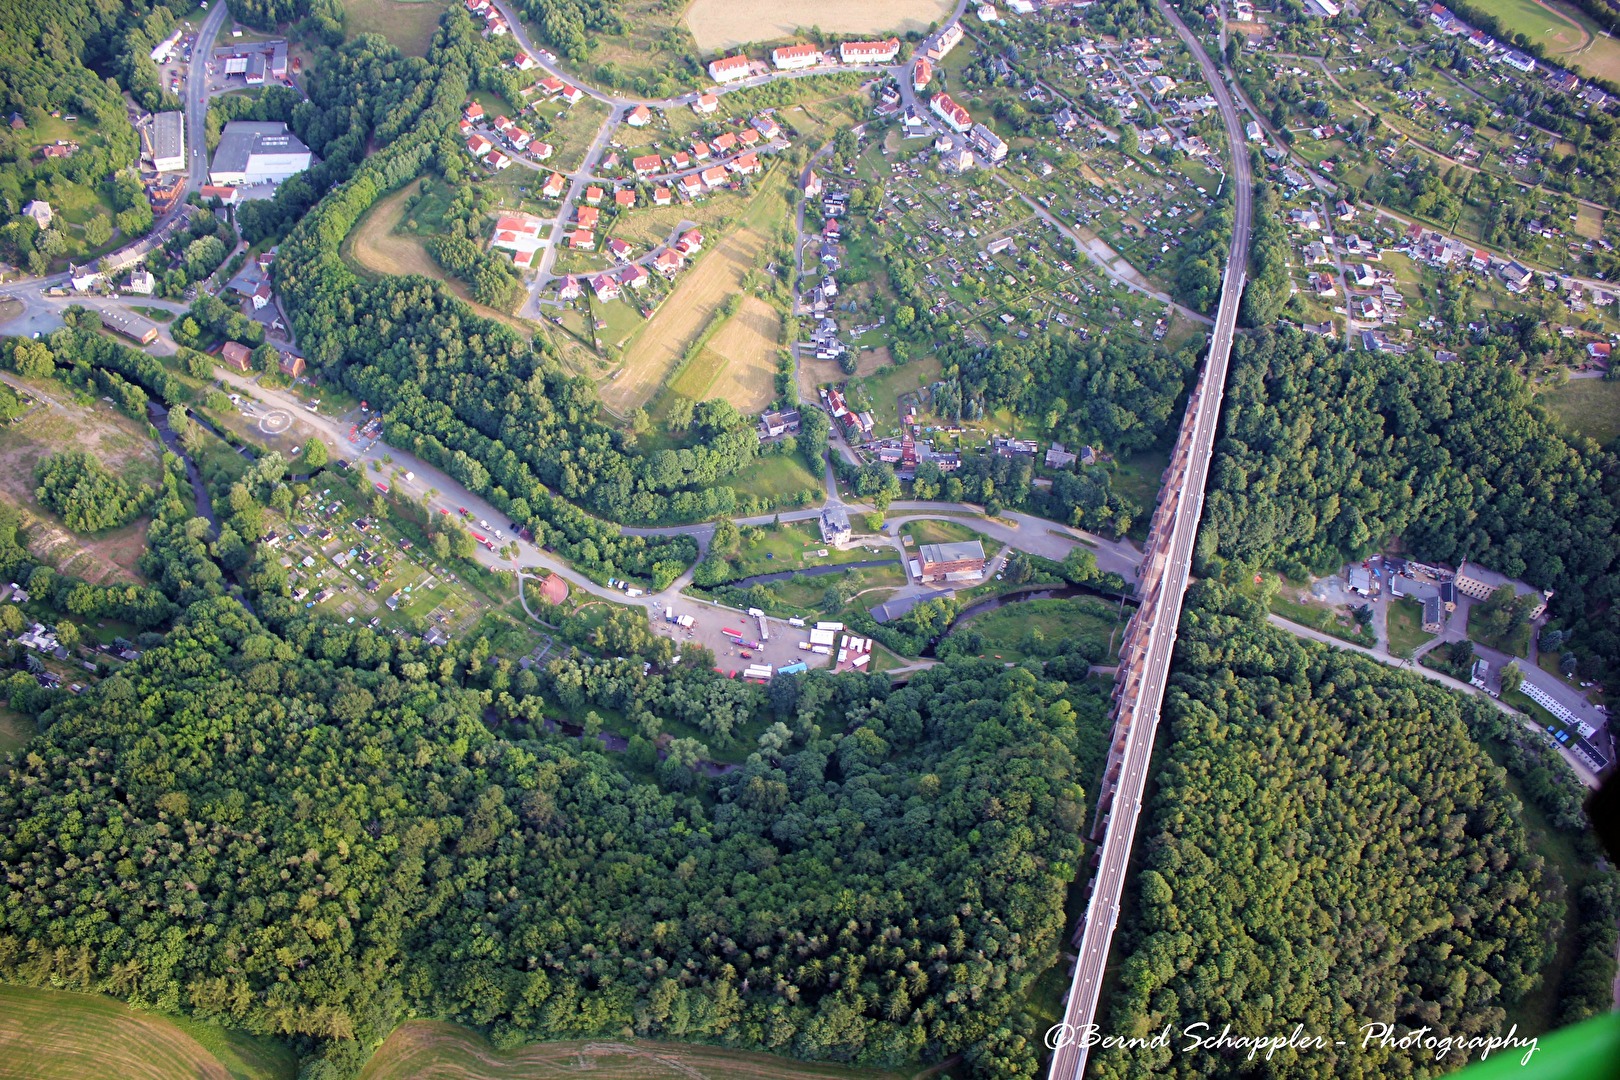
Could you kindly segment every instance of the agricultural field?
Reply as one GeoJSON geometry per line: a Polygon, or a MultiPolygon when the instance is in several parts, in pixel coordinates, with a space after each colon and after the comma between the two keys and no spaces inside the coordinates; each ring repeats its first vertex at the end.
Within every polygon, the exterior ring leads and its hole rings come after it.
{"type": "Polygon", "coordinates": [[[820,0],[811,9],[796,0],[753,0],[741,4],[734,0],[692,0],[685,19],[698,48],[706,54],[748,43],[772,41],[794,36],[800,29],[812,25],[831,35],[876,35],[924,31],[947,16],[953,7],[949,0],[892,0],[878,5],[865,0],[820,0]]]}
{"type": "Polygon", "coordinates": [[[142,426],[105,404],[55,381],[15,380],[15,385],[33,400],[31,408],[12,423],[0,427],[0,496],[20,507],[29,526],[29,550],[64,571],[97,583],[141,580],[136,565],[145,544],[145,518],[95,536],[82,536],[68,531],[35,497],[34,469],[41,460],[64,447],[83,449],[96,457],[107,469],[137,489],[155,487],[161,478],[162,450],[142,426]]]}
{"type": "Polygon", "coordinates": [[[500,321],[525,336],[532,334],[532,328],[511,315],[472,301],[467,285],[449,275],[434,261],[420,237],[401,230],[406,200],[418,190],[419,180],[385,197],[364,214],[342,246],[343,256],[356,271],[368,274],[420,275],[438,280],[479,314],[500,321]]]}
{"type": "Polygon", "coordinates": [[[383,36],[407,55],[425,56],[440,18],[450,5],[449,0],[343,0],[345,33],[349,40],[366,33],[375,33],[383,36]]]}
{"type": "Polygon", "coordinates": [[[497,1050],[476,1032],[455,1025],[413,1020],[393,1031],[361,1073],[361,1080],[549,1080],[577,1075],[611,1077],[617,1080],[821,1080],[903,1080],[903,1074],[824,1065],[714,1047],[633,1040],[560,1041],[535,1044],[513,1050],[497,1050]]]}
{"type": "MultiPolygon", "coordinates": [[[[706,244],[714,245],[679,277],[670,295],[625,348],[622,366],[601,389],[602,402],[613,412],[623,414],[647,403],[665,383],[688,349],[710,326],[725,299],[743,293],[743,278],[770,248],[772,226],[786,213],[783,168],[778,164],[758,183],[755,194],[737,229],[720,239],[706,238],[706,244]]],[[[775,334],[765,363],[774,371],[775,334]]],[[[747,386],[747,376],[725,376],[747,386]]],[[[748,357],[751,366],[760,362],[748,357]]],[[[725,373],[717,370],[716,380],[725,373]]]]}
{"type": "Polygon", "coordinates": [[[756,296],[748,296],[692,360],[684,366],[670,384],[671,391],[693,400],[723,399],[730,402],[745,414],[759,412],[774,399],[775,356],[781,333],[781,315],[770,304],[756,296]]]}
{"type": "Polygon", "coordinates": [[[88,1077],[117,1077],[121,1080],[170,1080],[179,1076],[204,1080],[292,1080],[297,1071],[296,1057],[286,1048],[272,1040],[137,1010],[108,997],[0,984],[0,1080],[83,1080],[88,1077]]]}
{"type": "Polygon", "coordinates": [[[1620,381],[1599,379],[1574,379],[1563,385],[1544,390],[1538,395],[1540,400],[1565,426],[1606,446],[1620,438],[1620,381]]]}
{"type": "Polygon", "coordinates": [[[1120,639],[1133,609],[1092,597],[1073,597],[1017,601],[957,623],[952,628],[953,636],[968,628],[976,632],[982,640],[982,654],[1013,662],[1050,656],[1059,643],[1071,640],[1093,643],[1104,651],[1103,665],[1117,662],[1120,639]]]}

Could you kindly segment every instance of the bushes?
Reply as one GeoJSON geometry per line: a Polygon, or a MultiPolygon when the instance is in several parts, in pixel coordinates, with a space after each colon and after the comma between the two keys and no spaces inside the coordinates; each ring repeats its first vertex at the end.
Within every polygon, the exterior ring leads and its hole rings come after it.
{"type": "Polygon", "coordinates": [[[134,491],[119,477],[107,471],[96,458],[81,450],[69,450],[52,455],[40,462],[35,471],[36,495],[43,504],[62,518],[69,528],[76,532],[97,532],[123,525],[140,514],[149,500],[147,493],[134,491]]]}

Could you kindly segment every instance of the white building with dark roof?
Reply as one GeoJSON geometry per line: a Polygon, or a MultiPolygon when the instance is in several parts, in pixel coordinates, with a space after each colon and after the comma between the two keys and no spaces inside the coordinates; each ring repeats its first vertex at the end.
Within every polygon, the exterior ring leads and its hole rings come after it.
{"type": "Polygon", "coordinates": [[[226,125],[210,169],[210,181],[216,185],[248,186],[266,183],[279,183],[309,168],[313,159],[312,153],[282,122],[232,121],[226,125]]]}

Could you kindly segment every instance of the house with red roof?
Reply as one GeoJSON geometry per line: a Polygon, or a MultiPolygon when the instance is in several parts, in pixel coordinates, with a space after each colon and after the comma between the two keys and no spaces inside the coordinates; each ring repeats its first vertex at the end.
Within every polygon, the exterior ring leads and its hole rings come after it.
{"type": "Polygon", "coordinates": [[[507,169],[511,164],[511,159],[498,150],[491,150],[485,159],[485,163],[497,171],[507,169]]]}
{"type": "Polygon", "coordinates": [[[485,112],[482,104],[477,101],[473,101],[464,107],[463,115],[465,119],[475,122],[485,117],[485,112]]]}
{"type": "Polygon", "coordinates": [[[760,171],[761,167],[758,157],[753,153],[748,153],[739,156],[731,162],[731,168],[740,175],[747,176],[760,171]]]}
{"type": "Polygon", "coordinates": [[[600,217],[600,210],[592,207],[577,207],[576,212],[577,225],[582,228],[591,229],[596,228],[600,217]]]}
{"type": "Polygon", "coordinates": [[[763,138],[769,140],[774,140],[781,135],[781,129],[772,118],[763,115],[755,118],[754,126],[763,138]]]}
{"type": "Polygon", "coordinates": [[[761,135],[755,128],[747,128],[739,133],[738,138],[742,147],[746,149],[753,149],[761,140],[761,135]]]}
{"type": "Polygon", "coordinates": [[[772,63],[779,70],[792,70],[808,68],[819,64],[822,60],[822,55],[819,47],[813,44],[801,44],[774,49],[772,53],[772,63]]]}
{"type": "Polygon", "coordinates": [[[933,95],[930,102],[930,109],[954,130],[960,133],[965,132],[972,126],[972,119],[967,110],[953,100],[948,94],[941,92],[933,95]]]}
{"type": "Polygon", "coordinates": [[[561,99],[570,106],[577,103],[584,95],[583,90],[576,86],[568,85],[562,92],[561,99]]]}
{"type": "Polygon", "coordinates": [[[598,186],[593,185],[586,188],[585,199],[588,204],[592,206],[596,206],[600,204],[604,197],[604,190],[598,186]]]}
{"type": "Polygon", "coordinates": [[[706,142],[699,140],[692,142],[691,147],[692,157],[697,161],[701,162],[709,159],[711,155],[711,148],[706,142]]]}
{"type": "Polygon", "coordinates": [[[595,250],[594,233],[587,229],[578,229],[569,234],[569,246],[576,250],[595,250]]]}
{"type": "Polygon", "coordinates": [[[709,78],[718,83],[725,83],[747,77],[751,67],[751,62],[747,56],[739,54],[713,61],[707,67],[709,78]]]}
{"type": "Polygon", "coordinates": [[[481,158],[490,153],[494,148],[492,143],[487,138],[480,134],[475,134],[468,139],[467,148],[474,157],[481,158]]]}
{"type": "Polygon", "coordinates": [[[718,96],[712,93],[704,93],[692,105],[693,111],[699,115],[709,115],[717,112],[719,101],[718,96]]]}
{"type": "Polygon", "coordinates": [[[726,184],[727,176],[725,168],[721,166],[714,166],[705,170],[701,174],[701,178],[704,185],[711,189],[726,184]]]}
{"type": "Polygon", "coordinates": [[[632,160],[632,166],[637,175],[643,177],[651,176],[659,172],[663,165],[662,158],[657,154],[638,156],[632,160]]]}
{"type": "Polygon", "coordinates": [[[655,188],[653,194],[653,202],[655,206],[667,206],[672,204],[673,200],[673,194],[670,188],[662,186],[655,188]]]}
{"type": "Polygon", "coordinates": [[[633,207],[636,203],[636,195],[634,190],[630,188],[621,188],[615,192],[614,197],[615,205],[619,208],[628,208],[633,207]]]}
{"type": "Polygon", "coordinates": [[[619,297],[621,290],[618,281],[611,275],[605,273],[597,275],[591,279],[591,287],[597,299],[604,301],[611,300],[619,297]]]}
{"type": "Polygon", "coordinates": [[[704,186],[701,177],[697,174],[688,174],[680,179],[679,183],[681,191],[689,197],[696,197],[704,193],[704,186]]]}
{"type": "Polygon", "coordinates": [[[845,42],[840,45],[840,60],[846,64],[890,64],[898,55],[901,43],[896,36],[882,41],[865,41],[845,42]]]}
{"type": "Polygon", "coordinates": [[[561,198],[566,188],[566,180],[561,174],[553,172],[548,178],[542,189],[543,196],[554,199],[561,198]]]}
{"type": "Polygon", "coordinates": [[[670,249],[665,249],[654,258],[654,266],[665,278],[671,278],[683,268],[685,263],[684,257],[678,252],[670,249]]]}
{"type": "Polygon", "coordinates": [[[913,69],[913,80],[914,90],[920,93],[928,86],[931,80],[933,71],[932,66],[925,57],[918,57],[913,69]]]}
{"type": "Polygon", "coordinates": [[[684,151],[678,151],[672,155],[671,162],[672,168],[676,171],[683,171],[691,166],[692,160],[691,155],[684,151]]]}
{"type": "Polygon", "coordinates": [[[512,251],[514,264],[529,266],[533,255],[543,244],[541,236],[543,222],[540,217],[518,212],[503,212],[498,216],[490,242],[490,248],[512,251]]]}
{"type": "Polygon", "coordinates": [[[629,126],[638,128],[643,127],[650,123],[651,113],[646,105],[638,104],[626,117],[626,122],[629,126]]]}
{"type": "Polygon", "coordinates": [[[726,132],[714,139],[712,145],[714,151],[721,154],[729,154],[738,146],[738,139],[736,135],[730,132],[726,132]]]}
{"type": "Polygon", "coordinates": [[[567,301],[577,299],[582,295],[582,288],[578,277],[571,275],[565,275],[559,280],[558,289],[558,300],[567,301]]]}
{"type": "Polygon", "coordinates": [[[549,159],[554,153],[554,148],[550,143],[541,142],[533,144],[529,151],[532,158],[536,161],[544,161],[549,159]]]}
{"type": "Polygon", "coordinates": [[[824,189],[823,181],[813,169],[808,171],[803,186],[803,193],[806,198],[820,197],[824,189]]]}
{"type": "Polygon", "coordinates": [[[548,75],[540,80],[536,85],[539,89],[549,97],[553,97],[563,92],[566,88],[567,84],[555,76],[548,75]]]}
{"type": "Polygon", "coordinates": [[[635,289],[643,288],[650,281],[650,276],[647,270],[639,265],[633,264],[625,267],[620,273],[619,278],[621,284],[635,289]]]}
{"type": "Polygon", "coordinates": [[[606,241],[605,249],[608,254],[617,261],[623,261],[629,258],[633,249],[629,243],[616,237],[606,241]]]}

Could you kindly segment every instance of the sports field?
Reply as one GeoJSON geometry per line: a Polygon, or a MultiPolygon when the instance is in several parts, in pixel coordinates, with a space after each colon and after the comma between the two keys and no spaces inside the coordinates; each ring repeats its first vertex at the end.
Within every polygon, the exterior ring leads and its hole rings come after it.
{"type": "MultiPolygon", "coordinates": [[[[769,244],[768,230],[781,221],[786,208],[781,177],[775,173],[761,182],[739,227],[720,241],[679,278],[671,294],[628,346],[616,375],[599,389],[606,407],[620,416],[647,403],[664,383],[689,347],[709,325],[723,300],[742,291],[742,279],[769,244]]],[[[739,385],[748,385],[750,376],[738,375],[739,385]]],[[[774,349],[776,333],[769,334],[770,347],[774,349]]],[[[763,361],[770,368],[770,356],[763,361]]],[[[740,340],[733,347],[742,349],[740,340]]]]}
{"type": "Polygon", "coordinates": [[[719,398],[730,402],[744,413],[758,412],[774,398],[774,360],[781,329],[781,318],[778,312],[762,299],[751,295],[744,300],[737,311],[671,383],[671,390],[694,401],[719,398]]]}
{"type": "Polygon", "coordinates": [[[474,1031],[449,1024],[414,1020],[400,1027],[383,1043],[361,1074],[361,1080],[548,1080],[584,1075],[623,1080],[790,1080],[797,1078],[838,1078],[842,1080],[899,1080],[900,1074],[817,1065],[760,1054],[642,1040],[603,1040],[541,1043],[510,1051],[498,1051],[474,1031]]]}
{"type": "Polygon", "coordinates": [[[124,1080],[288,1080],[296,1074],[296,1059],[290,1051],[274,1042],[139,1011],[108,997],[0,984],[0,1080],[86,1080],[103,1077],[124,1080]]]}
{"type": "Polygon", "coordinates": [[[798,28],[814,25],[827,34],[872,35],[926,30],[932,23],[942,20],[954,7],[948,0],[890,0],[878,4],[867,0],[822,0],[812,5],[799,0],[693,0],[685,19],[699,48],[707,53],[749,42],[771,41],[792,36],[798,28]]]}
{"type": "Polygon", "coordinates": [[[1588,76],[1620,79],[1620,42],[1603,35],[1595,23],[1571,5],[1537,0],[1490,0],[1484,7],[1501,21],[1506,32],[1523,35],[1544,48],[1552,60],[1575,67],[1588,76]]]}
{"type": "Polygon", "coordinates": [[[527,337],[532,331],[520,321],[506,314],[473,301],[464,283],[449,276],[426,251],[424,243],[416,236],[398,231],[404,212],[404,202],[417,190],[418,180],[381,199],[360,220],[343,244],[342,253],[351,264],[373,273],[396,275],[420,274],[443,282],[449,290],[468,303],[478,314],[498,320],[527,337]]]}

